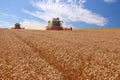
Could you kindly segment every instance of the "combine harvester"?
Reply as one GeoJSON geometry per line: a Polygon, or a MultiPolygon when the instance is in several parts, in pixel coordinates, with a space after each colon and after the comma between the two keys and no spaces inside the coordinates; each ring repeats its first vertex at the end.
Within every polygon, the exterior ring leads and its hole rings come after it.
{"type": "Polygon", "coordinates": [[[15,27],[11,28],[13,29],[24,29],[26,28],[21,28],[21,25],[18,23],[15,24],[15,27]]]}
{"type": "Polygon", "coordinates": [[[45,28],[48,30],[72,30],[72,27],[68,28],[64,28],[62,27],[63,21],[62,21],[58,18],[53,18],[52,21],[48,21],[48,26],[45,28]]]}

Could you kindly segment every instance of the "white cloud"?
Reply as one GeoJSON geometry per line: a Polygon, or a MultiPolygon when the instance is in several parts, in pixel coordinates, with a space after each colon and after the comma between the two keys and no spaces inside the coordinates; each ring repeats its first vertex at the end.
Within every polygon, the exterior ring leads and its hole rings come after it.
{"type": "Polygon", "coordinates": [[[1,12],[0,11],[0,16],[9,17],[16,18],[20,18],[17,16],[13,15],[1,12]]]}
{"type": "Polygon", "coordinates": [[[10,14],[2,12],[0,12],[0,28],[9,28],[13,27],[13,22],[16,21],[20,18],[19,17],[15,15],[10,14]],[[10,20],[11,18],[11,22],[10,20]],[[13,20],[14,20],[15,21],[13,21],[13,20]]]}
{"type": "Polygon", "coordinates": [[[22,28],[23,27],[26,29],[31,29],[44,30],[46,25],[48,24],[45,25],[44,23],[41,23],[37,21],[28,19],[23,19],[23,21],[18,21],[19,18],[19,17],[14,15],[1,12],[0,13],[0,17],[13,19],[16,21],[13,21],[13,22],[0,20],[0,28],[13,28],[15,23],[13,23],[17,21],[17,22],[20,22],[22,28]]]}
{"type": "Polygon", "coordinates": [[[108,3],[113,3],[117,2],[117,0],[103,0],[108,3]]]}
{"type": "Polygon", "coordinates": [[[21,22],[20,22],[22,27],[24,27],[26,29],[30,29],[41,30],[45,30],[45,24],[43,23],[42,25],[40,22],[33,20],[25,19],[21,22]]]}
{"type": "Polygon", "coordinates": [[[47,21],[52,18],[55,17],[59,17],[63,19],[64,21],[73,22],[79,21],[84,22],[90,24],[95,24],[101,26],[105,25],[107,23],[107,19],[89,10],[84,8],[84,3],[87,1],[85,0],[40,0],[36,2],[34,2],[33,0],[32,5],[38,9],[40,10],[36,11],[32,11],[24,10],[22,11],[33,16],[37,17],[46,21],[47,21]]]}
{"type": "MultiPolygon", "coordinates": [[[[46,24],[42,23],[39,22],[34,20],[24,19],[24,20],[20,22],[21,26],[21,28],[29,29],[40,30],[45,30],[46,26],[46,24]]],[[[8,22],[0,21],[0,28],[9,28],[9,29],[13,28],[15,23],[8,22]]]]}
{"type": "Polygon", "coordinates": [[[0,28],[8,28],[12,27],[12,23],[5,21],[7,22],[0,21],[0,28]]]}

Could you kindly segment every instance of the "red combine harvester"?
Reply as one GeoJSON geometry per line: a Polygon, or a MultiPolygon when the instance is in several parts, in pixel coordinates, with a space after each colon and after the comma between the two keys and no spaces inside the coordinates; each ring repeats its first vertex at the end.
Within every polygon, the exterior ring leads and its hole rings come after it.
{"type": "Polygon", "coordinates": [[[15,24],[15,27],[11,28],[13,29],[25,29],[20,27],[22,26],[18,23],[15,24]]]}
{"type": "Polygon", "coordinates": [[[64,28],[62,27],[63,21],[62,21],[58,18],[53,18],[53,20],[52,21],[48,21],[47,31],[48,30],[72,30],[72,27],[68,28],[64,28]]]}

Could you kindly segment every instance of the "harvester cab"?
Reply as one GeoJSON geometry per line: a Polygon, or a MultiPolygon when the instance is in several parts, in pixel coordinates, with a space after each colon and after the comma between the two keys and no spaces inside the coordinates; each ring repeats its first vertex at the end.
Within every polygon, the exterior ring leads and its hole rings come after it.
{"type": "Polygon", "coordinates": [[[12,29],[23,29],[25,28],[21,28],[21,27],[20,23],[16,23],[12,29]]]}
{"type": "Polygon", "coordinates": [[[62,26],[62,20],[61,22],[59,18],[53,18],[52,25],[53,26],[63,27],[62,26]]]}

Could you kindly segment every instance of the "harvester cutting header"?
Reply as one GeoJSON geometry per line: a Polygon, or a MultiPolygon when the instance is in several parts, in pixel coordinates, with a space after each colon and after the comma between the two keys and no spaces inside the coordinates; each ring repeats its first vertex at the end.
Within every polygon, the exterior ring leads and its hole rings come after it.
{"type": "Polygon", "coordinates": [[[62,27],[63,23],[63,21],[62,21],[58,18],[53,18],[52,21],[48,21],[47,31],[48,30],[72,30],[72,27],[68,28],[64,28],[62,27]]]}

